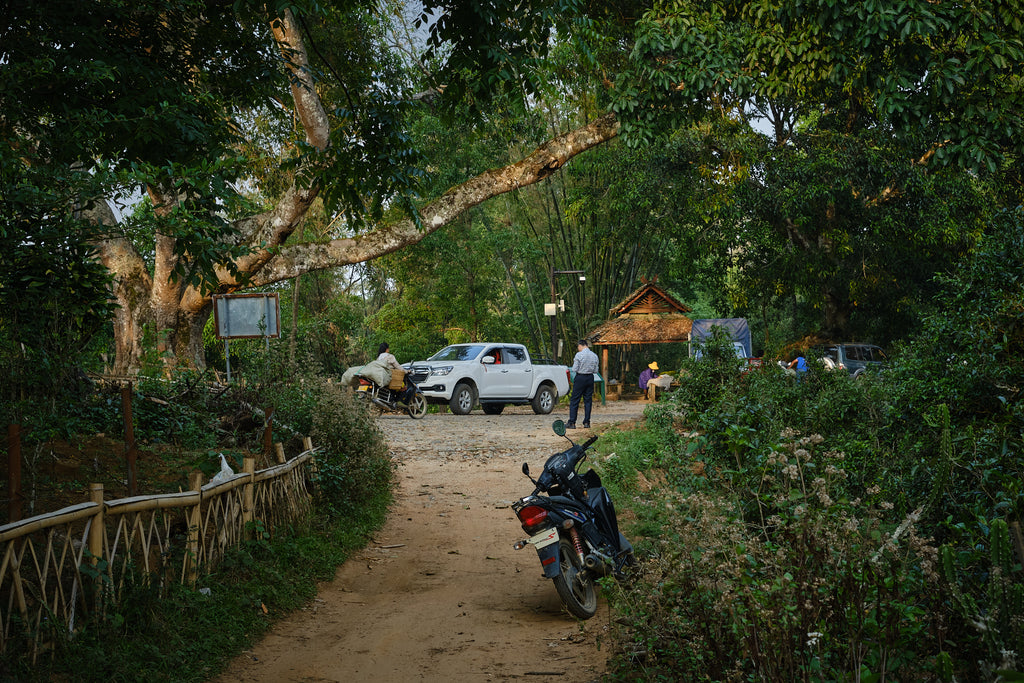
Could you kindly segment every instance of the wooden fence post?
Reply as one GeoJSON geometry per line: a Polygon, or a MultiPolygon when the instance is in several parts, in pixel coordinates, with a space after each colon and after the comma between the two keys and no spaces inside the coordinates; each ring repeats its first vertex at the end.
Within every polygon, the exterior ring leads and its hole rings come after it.
{"type": "Polygon", "coordinates": [[[265,414],[264,430],[262,440],[263,454],[269,458],[272,454],[273,450],[273,418],[274,408],[269,409],[265,414]]]}
{"type": "Polygon", "coordinates": [[[121,389],[121,398],[124,427],[127,469],[128,496],[137,496],[137,484],[136,469],[137,447],[134,437],[131,396],[132,392],[132,382],[127,382],[121,389]]]}
{"type": "MultiPolygon", "coordinates": [[[[315,455],[310,458],[310,470],[309,468],[311,482],[309,483],[313,486],[318,486],[319,474],[318,463],[315,455]]],[[[305,451],[309,451],[313,450],[313,445],[311,437],[305,436],[303,439],[303,447],[305,451]]]]}
{"type": "Polygon", "coordinates": [[[245,457],[243,461],[243,471],[249,476],[247,482],[243,487],[242,506],[243,538],[248,541],[253,540],[254,532],[252,525],[254,518],[254,486],[255,458],[251,457],[245,457]]]}
{"type": "Polygon", "coordinates": [[[8,452],[8,485],[9,495],[7,524],[20,521],[22,517],[22,503],[23,499],[21,485],[21,453],[20,426],[16,424],[9,424],[7,430],[8,452]]]}
{"type": "Polygon", "coordinates": [[[285,464],[286,460],[283,444],[279,442],[274,445],[276,459],[279,464],[285,464]]]}
{"type": "MultiPolygon", "coordinates": [[[[89,492],[90,501],[99,505],[98,509],[91,519],[88,534],[88,549],[90,556],[87,561],[93,569],[97,568],[99,560],[103,556],[105,528],[104,509],[104,487],[102,483],[90,483],[89,492]]],[[[100,610],[102,606],[102,597],[105,586],[102,578],[98,574],[94,577],[92,588],[94,592],[95,602],[92,609],[100,610]]]]}
{"type": "Polygon", "coordinates": [[[102,483],[90,483],[89,488],[90,501],[99,505],[98,511],[92,518],[89,529],[88,538],[88,547],[90,555],[89,561],[91,565],[95,567],[98,561],[103,555],[104,531],[104,487],[102,483]]]}
{"type": "MultiPolygon", "coordinates": [[[[196,504],[188,513],[188,531],[187,552],[186,579],[189,585],[194,586],[198,576],[199,538],[201,523],[201,510],[202,500],[201,495],[199,500],[196,504]]],[[[203,481],[203,472],[193,472],[189,478],[189,487],[191,491],[201,492],[203,481]]]]}

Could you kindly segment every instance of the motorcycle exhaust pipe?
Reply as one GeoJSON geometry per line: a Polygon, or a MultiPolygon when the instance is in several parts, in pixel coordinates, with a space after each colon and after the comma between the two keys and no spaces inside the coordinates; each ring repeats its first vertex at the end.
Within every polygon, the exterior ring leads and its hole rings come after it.
{"type": "Polygon", "coordinates": [[[376,397],[372,397],[371,399],[373,403],[385,409],[391,410],[391,406],[387,403],[376,397]]]}
{"type": "Polygon", "coordinates": [[[599,576],[606,576],[610,574],[612,570],[612,565],[608,558],[602,555],[594,554],[589,554],[584,559],[584,563],[588,571],[599,576]]]}

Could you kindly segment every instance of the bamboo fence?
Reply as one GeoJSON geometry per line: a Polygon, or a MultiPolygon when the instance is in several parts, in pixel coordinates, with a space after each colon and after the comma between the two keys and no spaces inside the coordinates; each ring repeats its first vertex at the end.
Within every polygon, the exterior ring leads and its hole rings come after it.
{"type": "Polygon", "coordinates": [[[306,518],[312,506],[311,485],[316,466],[312,444],[307,437],[304,452],[287,462],[278,450],[279,465],[255,472],[255,459],[246,457],[242,472],[220,482],[203,485],[201,472],[191,476],[188,491],[104,501],[102,484],[90,484],[90,501],[0,527],[0,656],[16,645],[31,648],[33,660],[57,638],[73,637],[76,620],[109,604],[117,604],[129,580],[165,587],[174,581],[194,586],[200,573],[213,570],[228,549],[254,536],[306,518]]]}

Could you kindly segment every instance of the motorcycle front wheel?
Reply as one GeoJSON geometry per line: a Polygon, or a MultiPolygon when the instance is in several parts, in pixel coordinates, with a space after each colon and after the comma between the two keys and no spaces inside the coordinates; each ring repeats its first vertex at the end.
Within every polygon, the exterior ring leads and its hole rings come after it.
{"type": "Polygon", "coordinates": [[[416,419],[422,418],[427,413],[427,402],[423,394],[417,392],[410,401],[407,411],[411,418],[416,419]]]}
{"type": "Polygon", "coordinates": [[[571,541],[565,537],[559,540],[559,552],[560,574],[552,578],[556,591],[569,612],[580,619],[589,619],[595,615],[597,608],[597,601],[596,590],[593,579],[586,571],[579,558],[571,541]]]}

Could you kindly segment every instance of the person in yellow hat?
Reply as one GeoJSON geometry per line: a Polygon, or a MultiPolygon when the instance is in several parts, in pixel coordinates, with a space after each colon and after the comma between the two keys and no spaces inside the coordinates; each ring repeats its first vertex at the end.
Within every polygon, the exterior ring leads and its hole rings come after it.
{"type": "Polygon", "coordinates": [[[648,364],[647,368],[642,371],[639,378],[639,386],[641,390],[648,394],[648,398],[653,400],[654,398],[655,385],[649,385],[650,381],[658,376],[657,372],[659,368],[656,361],[648,364]]]}

